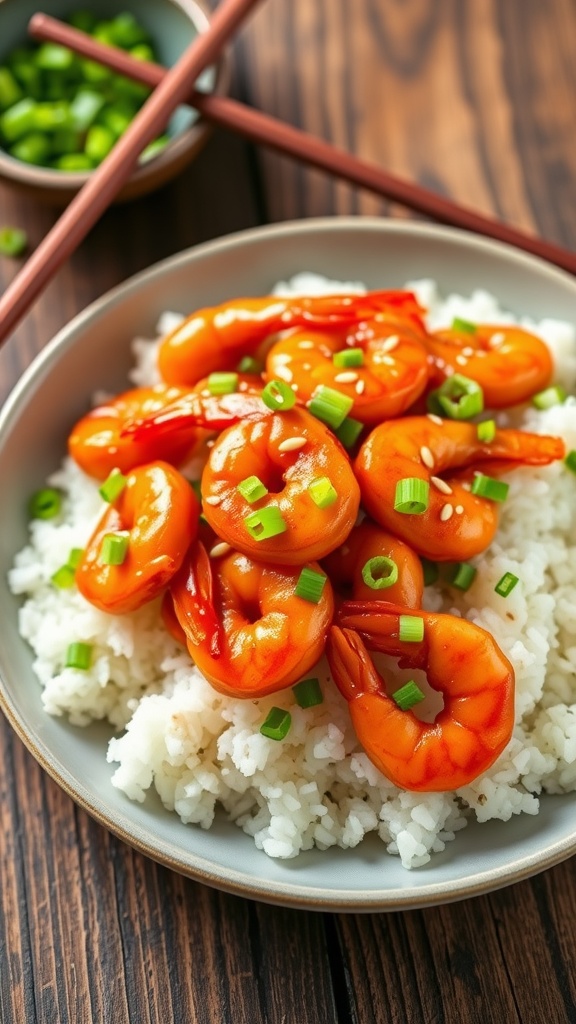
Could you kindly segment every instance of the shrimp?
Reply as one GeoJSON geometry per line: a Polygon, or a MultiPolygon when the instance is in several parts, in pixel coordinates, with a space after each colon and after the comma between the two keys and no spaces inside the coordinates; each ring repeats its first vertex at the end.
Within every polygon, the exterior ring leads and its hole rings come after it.
{"type": "Polygon", "coordinates": [[[357,322],[370,314],[382,293],[375,293],[369,302],[364,296],[348,295],[285,298],[270,296],[255,298],[240,298],[212,307],[203,308],[193,313],[163,339],[159,346],[158,363],[161,376],[167,383],[190,387],[207,374],[217,370],[234,370],[243,355],[254,353],[267,337],[289,328],[305,326],[330,329],[336,329],[357,322]]]}
{"type": "Polygon", "coordinates": [[[322,558],[341,544],[354,524],[359,509],[360,492],[347,454],[329,429],[304,409],[294,407],[287,412],[273,413],[253,421],[243,420],[221,433],[212,447],[201,478],[203,514],[218,536],[255,560],[284,565],[292,565],[322,558]],[[332,503],[324,508],[316,504],[309,489],[312,482],[327,477],[335,493],[332,503]],[[237,486],[250,477],[256,477],[267,490],[261,497],[249,504],[237,486]],[[265,527],[271,520],[274,534],[265,527]]]}
{"type": "Polygon", "coordinates": [[[383,599],[415,608],[421,608],[424,585],[422,563],[410,547],[370,520],[365,519],[350,532],[343,545],[324,559],[321,564],[327,572],[336,590],[349,590],[355,600],[372,600],[383,599]],[[390,559],[395,563],[398,573],[397,581],[384,589],[371,588],[363,579],[363,569],[369,560],[378,557],[390,559]]]}
{"type": "Polygon", "coordinates": [[[495,502],[471,493],[469,487],[476,471],[501,473],[520,464],[545,465],[564,456],[564,442],[559,438],[498,428],[491,443],[478,440],[476,424],[442,419],[434,416],[417,416],[384,423],[374,429],[362,445],[355,461],[355,474],[360,486],[363,506],[377,522],[410,545],[420,555],[439,561],[465,560],[478,554],[489,546],[497,529],[498,515],[495,502]],[[420,514],[405,514],[394,509],[397,483],[408,478],[417,478],[429,484],[428,507],[420,514]]]}
{"type": "Polygon", "coordinates": [[[89,602],[105,612],[121,614],[135,610],[158,595],[168,584],[181,565],[187,550],[197,534],[200,508],[198,501],[189,483],[175,468],[161,460],[134,469],[128,476],[125,486],[116,500],[105,510],[88,542],[76,573],[77,588],[89,602]],[[103,564],[102,548],[105,537],[111,534],[127,535],[128,542],[125,559],[121,564],[103,564]]]}
{"type": "Polygon", "coordinates": [[[362,603],[351,602],[343,606],[340,620],[344,628],[331,627],[327,644],[327,656],[335,682],[347,701],[355,732],[367,755],[380,771],[398,787],[413,791],[452,791],[467,785],[490,768],[511,738],[515,718],[514,702],[515,680],[512,666],[489,633],[466,620],[452,615],[418,612],[424,623],[424,639],[418,643],[399,641],[399,621],[402,614],[415,614],[407,609],[382,602],[362,603]],[[401,668],[424,670],[430,685],[443,696],[443,707],[432,722],[421,721],[412,710],[403,710],[387,692],[385,681],[377,672],[357,629],[367,638],[368,647],[397,656],[401,668]]]}
{"type": "MultiPolygon", "coordinates": [[[[287,687],[305,674],[322,654],[334,609],[332,590],[327,578],[318,603],[308,601],[294,594],[301,567],[282,567],[258,563],[225,545],[227,553],[210,557],[202,543],[196,542],[170,588],[175,615],[185,634],[190,654],[200,670],[218,691],[234,697],[250,698],[261,697],[287,687]]],[[[318,563],[308,563],[308,568],[319,571],[318,563]]]]}
{"type": "Polygon", "coordinates": [[[485,407],[496,409],[505,408],[526,401],[549,384],[553,373],[553,362],[549,348],[541,339],[525,329],[516,326],[480,325],[466,325],[467,329],[452,328],[438,331],[428,336],[424,342],[433,359],[433,375],[438,385],[453,373],[459,373],[477,382],[483,389],[485,407]]]}
{"type": "Polygon", "coordinates": [[[183,403],[188,393],[179,388],[161,384],[151,387],[141,387],[124,392],[104,404],[93,409],[76,423],[68,437],[68,447],[70,455],[86,474],[103,481],[115,467],[125,474],[137,466],[159,459],[181,466],[193,453],[200,441],[201,433],[194,424],[181,422],[169,437],[150,434],[136,438],[124,431],[126,424],[132,421],[148,420],[176,403],[183,403]]]}

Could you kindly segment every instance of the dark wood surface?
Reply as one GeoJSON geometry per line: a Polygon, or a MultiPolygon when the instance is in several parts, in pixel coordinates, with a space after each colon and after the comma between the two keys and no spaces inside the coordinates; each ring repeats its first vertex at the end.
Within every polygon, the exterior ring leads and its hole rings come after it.
{"type": "MultiPolygon", "coordinates": [[[[115,839],[74,805],[43,772],[2,719],[0,723],[0,809],[0,1019],[3,1024],[108,1024],[329,1024],[447,1024],[505,1022],[576,1022],[576,880],[573,860],[503,891],[446,907],[401,913],[342,916],[280,909],[218,893],[159,867],[115,839]]],[[[267,0],[235,47],[234,95],[461,201],[572,248],[576,247],[575,179],[576,19],[572,0],[494,0],[267,0]]],[[[284,159],[252,149],[230,136],[218,133],[195,164],[177,181],[152,197],[109,212],[48,289],[5,348],[0,361],[0,385],[3,398],[23,368],[60,326],[92,299],[142,267],[199,241],[268,221],[341,213],[408,214],[284,159]]],[[[1,188],[0,223],[19,223],[37,243],[57,213],[1,188]]],[[[1,260],[0,280],[6,284],[19,264],[1,260]]]]}

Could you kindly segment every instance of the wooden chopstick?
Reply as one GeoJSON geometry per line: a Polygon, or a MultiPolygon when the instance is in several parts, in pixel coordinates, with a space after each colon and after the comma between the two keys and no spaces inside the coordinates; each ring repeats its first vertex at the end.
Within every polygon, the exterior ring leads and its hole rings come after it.
{"type": "Polygon", "coordinates": [[[0,298],[0,344],[6,338],[60,266],[77,247],[132,173],[140,154],[147,144],[164,129],[173,111],[188,97],[197,77],[217,56],[258,0],[223,0],[212,16],[208,29],[195,38],[172,68],[164,73],[162,79],[133,120],[117,144],[76,195],[0,298]]]}
{"type": "MultiPolygon", "coordinates": [[[[576,253],[570,251],[455,203],[419,186],[389,174],[376,165],[366,162],[312,135],[231,99],[192,91],[186,101],[212,122],[222,127],[234,130],[252,141],[268,146],[438,221],[504,242],[548,261],[576,275],[576,253]]],[[[124,52],[100,43],[83,33],[44,14],[35,14],[29,23],[29,31],[36,38],[60,43],[119,72],[151,86],[158,87],[167,74],[165,69],[155,64],[135,60],[124,52]]]]}

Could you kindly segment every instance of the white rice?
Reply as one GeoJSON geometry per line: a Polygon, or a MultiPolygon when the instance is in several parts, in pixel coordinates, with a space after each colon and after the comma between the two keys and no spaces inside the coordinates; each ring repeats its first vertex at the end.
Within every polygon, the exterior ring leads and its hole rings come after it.
{"type": "MultiPolygon", "coordinates": [[[[481,571],[464,595],[428,587],[426,607],[461,614],[492,632],[516,669],[516,724],[510,744],[488,772],[455,793],[418,794],[397,790],[374,766],[355,740],[346,705],[331,680],[324,660],[315,671],[323,686],[324,704],[304,711],[296,705],[291,688],[260,700],[234,700],[216,693],[160,624],[158,601],[126,617],[107,616],[88,604],[75,590],[56,590],[49,577],[65,561],[72,547],[83,547],[102,508],[96,485],[68,459],[49,482],[67,494],[58,519],[32,522],[30,544],[17,555],[8,579],[13,592],[26,597],[20,612],[20,631],[35,652],[34,668],[42,688],[42,701],[47,714],[67,716],[74,726],[105,718],[121,733],[110,740],[107,757],[116,768],[111,781],[131,799],[143,801],[152,786],[183,821],[209,828],[219,805],[270,857],[291,858],[307,848],[355,847],[367,833],[378,833],[388,853],[398,855],[407,869],[424,865],[474,816],[480,821],[538,812],[540,792],[572,792],[576,786],[576,641],[573,634],[576,605],[576,477],[560,463],[545,468],[516,470],[508,476],[511,491],[502,509],[499,531],[489,551],[476,562],[481,571]],[[281,743],[262,736],[258,728],[272,705],[290,709],[293,726],[281,743]],[[93,644],[95,656],[88,672],[62,668],[66,649],[73,640],[93,644]],[[494,593],[494,585],[507,570],[522,580],[506,600],[494,593]]],[[[498,308],[496,298],[482,291],[441,300],[432,281],[410,283],[429,310],[429,324],[435,327],[450,323],[455,315],[476,322],[514,322],[514,316],[498,308]]],[[[573,325],[549,319],[538,323],[520,320],[546,340],[554,355],[557,378],[567,390],[576,391],[576,343],[573,325]]],[[[497,419],[537,432],[563,435],[568,451],[576,447],[576,399],[542,412],[531,407],[497,419]]],[[[319,294],[346,289],[364,291],[362,284],[330,282],[310,273],[277,286],[278,294],[319,294]]],[[[155,341],[140,339],[133,344],[137,365],[130,378],[135,385],[156,380],[155,341]]],[[[166,313],[158,329],[164,334],[181,316],[166,313]]]]}

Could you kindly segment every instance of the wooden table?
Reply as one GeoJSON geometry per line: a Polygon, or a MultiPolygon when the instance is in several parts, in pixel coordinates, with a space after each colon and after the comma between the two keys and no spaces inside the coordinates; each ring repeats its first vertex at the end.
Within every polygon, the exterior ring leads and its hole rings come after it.
{"type": "MultiPolygon", "coordinates": [[[[437,1024],[576,1022],[576,891],[573,860],[503,891],[450,906],[403,913],[342,916],[277,909],[213,891],[159,867],[107,834],[52,783],[2,720],[0,727],[2,841],[0,851],[0,1018],[4,1024],[126,1024],[328,1024],[437,1024]]],[[[267,0],[235,47],[234,95],[454,198],[570,247],[576,246],[574,111],[576,107],[576,25],[572,0],[484,0],[480,3],[438,0],[267,0]]],[[[369,196],[218,133],[195,165],[174,184],[148,199],[110,211],[47,290],[2,354],[0,379],[3,396],[31,358],[72,315],[111,286],[158,259],[202,240],[269,221],[342,213],[407,215],[369,196]]],[[[1,190],[0,222],[22,225],[36,244],[54,219],[56,212],[1,190]]],[[[2,260],[0,277],[7,282],[18,264],[2,260]]]]}

